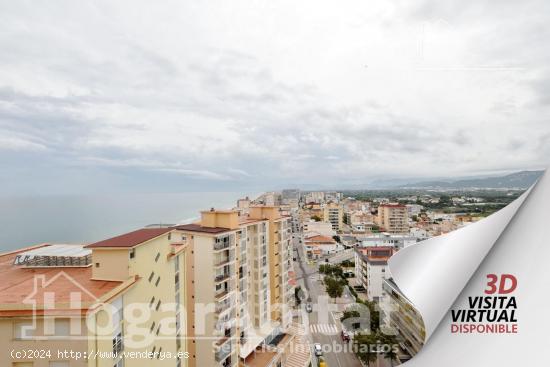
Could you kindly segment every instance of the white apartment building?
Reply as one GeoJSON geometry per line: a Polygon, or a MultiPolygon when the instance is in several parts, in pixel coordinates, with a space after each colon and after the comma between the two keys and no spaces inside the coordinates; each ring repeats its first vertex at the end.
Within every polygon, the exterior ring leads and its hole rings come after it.
{"type": "Polygon", "coordinates": [[[325,201],[325,193],[323,192],[310,192],[306,194],[305,201],[307,203],[317,203],[319,204],[325,201]]]}
{"type": "Polygon", "coordinates": [[[324,236],[331,237],[337,234],[336,233],[333,228],[332,224],[330,222],[320,221],[319,222],[311,220],[303,223],[303,229],[304,235],[313,234],[315,233],[324,236]]]}
{"type": "Polygon", "coordinates": [[[357,240],[360,244],[361,247],[384,246],[391,246],[397,249],[401,249],[411,245],[417,242],[422,239],[412,234],[408,235],[404,235],[385,233],[377,233],[379,234],[356,235],[357,240]]]}
{"type": "Polygon", "coordinates": [[[355,272],[358,283],[365,288],[369,301],[379,301],[385,294],[383,287],[383,283],[386,278],[390,278],[388,264],[389,258],[394,254],[395,250],[392,246],[382,246],[378,247],[373,247],[355,248],[355,272]]]}

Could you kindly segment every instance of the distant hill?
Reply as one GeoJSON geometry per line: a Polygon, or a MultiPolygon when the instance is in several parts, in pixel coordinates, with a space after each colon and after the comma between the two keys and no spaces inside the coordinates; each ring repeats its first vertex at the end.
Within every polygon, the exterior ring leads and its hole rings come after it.
{"type": "Polygon", "coordinates": [[[542,175],[543,171],[522,171],[502,176],[454,180],[444,180],[417,182],[399,186],[399,188],[414,189],[471,189],[476,188],[491,189],[513,189],[511,188],[525,189],[531,186],[542,175]]]}

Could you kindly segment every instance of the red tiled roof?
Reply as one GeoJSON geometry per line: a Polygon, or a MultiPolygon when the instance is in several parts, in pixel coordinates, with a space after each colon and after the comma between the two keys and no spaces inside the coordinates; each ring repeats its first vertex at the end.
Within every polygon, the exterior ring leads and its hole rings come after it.
{"type": "Polygon", "coordinates": [[[305,240],[308,242],[317,242],[328,243],[332,243],[337,242],[331,237],[319,235],[314,235],[309,237],[308,238],[307,236],[305,240]]]}
{"type": "Polygon", "coordinates": [[[389,258],[393,255],[395,251],[392,246],[370,246],[364,247],[356,248],[356,251],[361,254],[366,261],[371,262],[387,262],[389,258]],[[386,254],[379,254],[384,252],[388,252],[389,250],[389,254],[385,255],[386,254]]]}
{"type": "Polygon", "coordinates": [[[194,232],[200,232],[204,233],[217,234],[229,231],[231,230],[229,228],[217,227],[208,227],[202,226],[199,224],[186,224],[184,225],[179,225],[174,227],[175,229],[194,232]]]}
{"type": "Polygon", "coordinates": [[[124,234],[84,246],[88,248],[115,247],[130,248],[152,239],[170,231],[174,228],[143,228],[135,231],[124,234]]]}
{"type": "MultiPolygon", "coordinates": [[[[55,303],[70,303],[71,293],[80,292],[82,303],[92,302],[121,285],[122,281],[114,281],[92,280],[92,267],[78,268],[70,268],[66,267],[60,268],[53,267],[37,268],[26,268],[13,265],[13,261],[17,255],[30,249],[24,248],[17,251],[0,256],[0,277],[2,281],[0,285],[0,302],[3,306],[0,316],[9,310],[11,305],[16,309],[25,305],[24,301],[29,298],[36,299],[37,307],[41,307],[44,299],[44,291],[55,293],[55,303]],[[43,288],[34,286],[41,284],[42,278],[47,286],[43,288]]],[[[32,310],[22,310],[21,313],[27,313],[32,310]]]]}

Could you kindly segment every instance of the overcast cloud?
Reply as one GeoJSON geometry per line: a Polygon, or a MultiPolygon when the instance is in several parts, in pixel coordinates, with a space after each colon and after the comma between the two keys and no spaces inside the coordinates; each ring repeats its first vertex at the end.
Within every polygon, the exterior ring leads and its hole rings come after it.
{"type": "Polygon", "coordinates": [[[126,190],[145,191],[252,188],[271,189],[298,184],[352,185],[378,178],[453,176],[493,173],[547,167],[550,155],[550,69],[548,62],[550,51],[550,3],[546,1],[358,1],[338,2],[310,1],[49,1],[45,2],[0,0],[0,194],[27,193],[97,192],[126,190]]]}

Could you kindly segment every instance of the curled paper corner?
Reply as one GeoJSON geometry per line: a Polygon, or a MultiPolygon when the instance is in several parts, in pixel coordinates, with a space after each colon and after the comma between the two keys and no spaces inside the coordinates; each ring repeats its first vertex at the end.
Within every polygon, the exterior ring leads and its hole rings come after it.
{"type": "MultiPolygon", "coordinates": [[[[418,312],[424,324],[424,343],[427,342],[452,305],[491,249],[505,230],[533,189],[543,177],[517,199],[501,210],[479,221],[468,226],[446,234],[423,241],[402,249],[389,259],[389,268],[395,286],[418,312]]],[[[543,176],[547,176],[547,170],[543,176]]]]}

